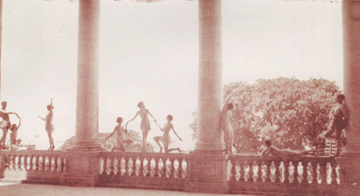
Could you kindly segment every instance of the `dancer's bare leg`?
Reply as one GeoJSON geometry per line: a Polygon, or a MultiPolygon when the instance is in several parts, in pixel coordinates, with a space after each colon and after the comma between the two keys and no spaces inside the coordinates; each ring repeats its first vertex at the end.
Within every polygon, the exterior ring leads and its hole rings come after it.
{"type": "Polygon", "coordinates": [[[160,141],[162,138],[162,136],[158,136],[153,138],[154,140],[158,145],[160,149],[159,153],[161,153],[163,149],[160,143],[160,141]]]}

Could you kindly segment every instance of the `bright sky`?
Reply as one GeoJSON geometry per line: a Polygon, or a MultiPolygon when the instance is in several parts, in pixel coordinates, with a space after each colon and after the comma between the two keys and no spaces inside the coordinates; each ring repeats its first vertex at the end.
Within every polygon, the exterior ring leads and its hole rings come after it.
{"type": "MultiPolygon", "coordinates": [[[[187,127],[193,120],[192,114],[197,106],[198,54],[198,1],[167,1],[155,3],[121,2],[103,1],[101,5],[100,70],[100,122],[99,132],[112,132],[117,117],[121,116],[127,121],[133,117],[138,109],[136,105],[143,100],[146,107],[155,117],[162,126],[168,113],[174,116],[173,122],[175,129],[183,139],[182,147],[189,145],[192,131],[187,127]]],[[[41,0],[3,0],[2,77],[1,101],[8,101],[8,111],[15,111],[22,117],[23,123],[18,135],[26,143],[37,144],[37,149],[47,149],[49,145],[43,122],[36,116],[47,114],[46,106],[54,97],[54,122],[55,128],[54,137],[58,145],[75,134],[76,71],[77,63],[78,2],[72,3],[66,0],[45,1],[41,0]]],[[[299,79],[324,78],[335,81],[341,88],[343,84],[342,73],[342,44],[341,3],[307,2],[293,2],[266,0],[222,0],[223,78],[224,84],[237,81],[253,82],[260,78],[295,77],[299,79]]],[[[162,132],[152,123],[152,128],[148,140],[162,132]]],[[[139,131],[140,118],[129,124],[129,128],[139,131]]],[[[173,134],[173,140],[178,141],[173,134]]],[[[16,118],[11,119],[16,123],[16,118]]]]}

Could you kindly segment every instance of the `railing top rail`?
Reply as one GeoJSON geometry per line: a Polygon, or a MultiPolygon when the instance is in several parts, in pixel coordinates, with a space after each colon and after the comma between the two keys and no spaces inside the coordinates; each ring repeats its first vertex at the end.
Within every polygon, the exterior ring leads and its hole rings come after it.
{"type": "Polygon", "coordinates": [[[256,154],[238,154],[234,155],[231,155],[230,159],[233,160],[239,160],[258,161],[303,161],[314,162],[335,161],[335,157],[323,156],[309,156],[311,155],[301,156],[284,157],[274,156],[263,156],[256,154]]]}
{"type": "Polygon", "coordinates": [[[189,157],[189,154],[177,153],[157,153],[153,152],[149,153],[135,152],[100,152],[100,156],[117,157],[144,157],[159,158],[185,158],[189,157]]]}
{"type": "Polygon", "coordinates": [[[56,156],[62,156],[66,155],[66,152],[64,151],[56,151],[38,150],[19,150],[15,151],[0,151],[0,155],[19,155],[17,156],[24,155],[39,155],[56,156]]]}

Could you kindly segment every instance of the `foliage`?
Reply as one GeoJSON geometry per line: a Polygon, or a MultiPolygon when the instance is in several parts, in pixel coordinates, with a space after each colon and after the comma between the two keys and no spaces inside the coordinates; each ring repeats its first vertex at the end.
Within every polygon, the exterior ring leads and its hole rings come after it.
{"type": "MultiPolygon", "coordinates": [[[[326,124],[328,121],[328,114],[334,105],[334,95],[341,92],[334,82],[323,79],[312,79],[303,81],[293,78],[280,77],[275,79],[260,79],[252,85],[242,82],[236,82],[225,85],[224,91],[224,100],[234,92],[232,100],[235,106],[231,122],[234,132],[234,143],[238,152],[256,152],[258,147],[263,139],[267,138],[272,140],[274,145],[283,148],[289,148],[299,150],[311,145],[315,140],[318,134],[326,129],[326,124]]],[[[196,118],[190,127],[196,132],[196,118]]]]}
{"type": "MultiPolygon", "coordinates": [[[[126,136],[127,139],[131,139],[133,142],[129,145],[125,145],[126,152],[141,152],[142,144],[142,138],[139,133],[132,130],[128,130],[128,134],[126,136]]],[[[98,133],[98,137],[97,137],[104,149],[108,149],[110,147],[115,145],[116,141],[116,134],[115,134],[110,138],[106,141],[104,140],[112,133],[98,133]]],[[[75,136],[74,136],[69,139],[65,141],[65,142],[60,148],[60,150],[64,150],[69,148],[74,144],[75,140],[75,136]]],[[[154,148],[152,144],[148,142],[147,141],[146,146],[147,152],[154,152],[154,148]]]]}

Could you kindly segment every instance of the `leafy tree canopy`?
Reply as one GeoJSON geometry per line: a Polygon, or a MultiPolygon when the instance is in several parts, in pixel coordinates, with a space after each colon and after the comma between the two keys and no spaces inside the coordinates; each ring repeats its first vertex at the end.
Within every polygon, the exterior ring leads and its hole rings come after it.
{"type": "MultiPolygon", "coordinates": [[[[224,101],[232,93],[234,93],[232,100],[235,106],[231,122],[234,132],[234,142],[237,152],[256,152],[258,147],[263,139],[271,139],[274,145],[280,148],[288,148],[297,150],[301,150],[306,146],[311,146],[319,133],[326,129],[326,125],[329,119],[328,115],[331,109],[334,105],[334,95],[340,92],[339,87],[332,81],[324,79],[311,79],[304,81],[293,78],[280,77],[275,79],[259,79],[252,85],[242,82],[236,82],[225,85],[224,92],[224,101]]],[[[193,122],[190,126],[194,131],[193,138],[196,138],[196,111],[193,122]]]]}

